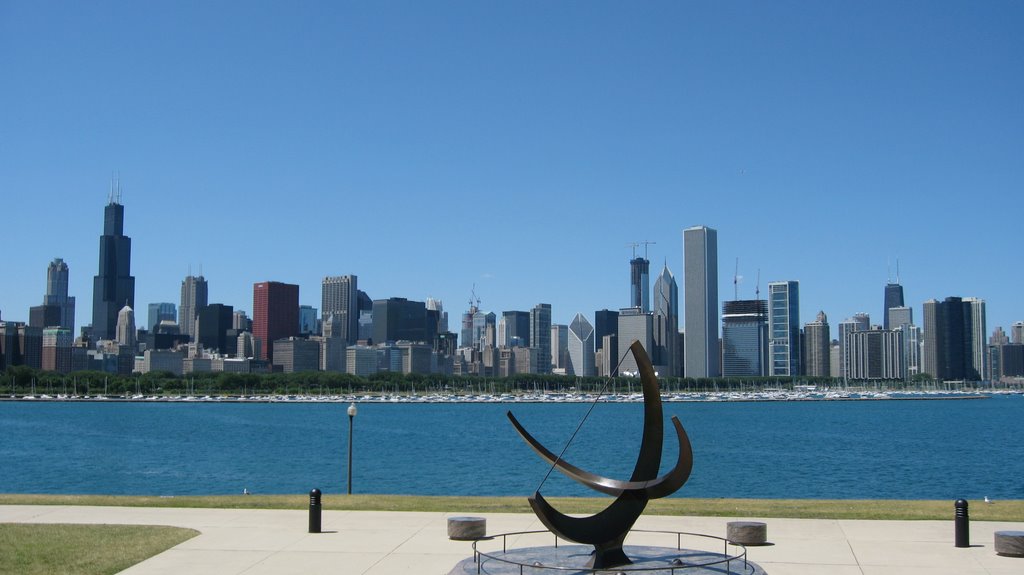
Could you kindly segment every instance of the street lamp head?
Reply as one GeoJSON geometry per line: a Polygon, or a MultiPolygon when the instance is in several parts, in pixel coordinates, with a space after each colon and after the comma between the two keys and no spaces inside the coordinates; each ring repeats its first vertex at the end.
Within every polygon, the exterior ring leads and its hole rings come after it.
{"type": "Polygon", "coordinates": [[[350,405],[347,409],[347,413],[349,417],[355,417],[357,414],[357,408],[354,402],[350,404],[350,405]]]}

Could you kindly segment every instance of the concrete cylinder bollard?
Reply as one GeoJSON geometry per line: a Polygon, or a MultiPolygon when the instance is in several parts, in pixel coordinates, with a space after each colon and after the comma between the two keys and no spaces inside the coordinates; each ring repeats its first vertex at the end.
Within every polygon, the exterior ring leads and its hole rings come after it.
{"type": "Polygon", "coordinates": [[[308,533],[321,533],[321,520],[322,516],[321,495],[321,490],[313,488],[309,494],[310,498],[309,507],[309,524],[308,533]]]}
{"type": "Polygon", "coordinates": [[[955,503],[955,547],[960,548],[966,548],[970,547],[969,538],[969,526],[968,503],[965,499],[958,499],[955,503]]]}

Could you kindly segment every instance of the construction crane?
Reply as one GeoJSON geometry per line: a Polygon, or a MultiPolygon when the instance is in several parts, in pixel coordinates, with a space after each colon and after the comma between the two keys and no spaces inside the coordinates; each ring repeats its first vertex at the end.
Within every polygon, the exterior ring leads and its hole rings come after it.
{"type": "Polygon", "coordinates": [[[643,244],[645,249],[644,254],[644,259],[647,259],[648,250],[647,246],[653,244],[657,242],[644,240],[642,241],[634,242],[630,242],[625,245],[632,248],[633,259],[636,259],[636,248],[643,244]]]}
{"type": "Polygon", "coordinates": [[[481,301],[479,297],[475,293],[475,282],[471,289],[471,296],[469,302],[468,302],[471,309],[474,308],[479,309],[479,305],[481,301]]]}

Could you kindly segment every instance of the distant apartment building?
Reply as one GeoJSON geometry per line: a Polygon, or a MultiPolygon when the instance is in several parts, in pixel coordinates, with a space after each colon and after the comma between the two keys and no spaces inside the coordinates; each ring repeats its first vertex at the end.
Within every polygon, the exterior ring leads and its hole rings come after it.
{"type": "Polygon", "coordinates": [[[831,377],[831,338],[830,329],[825,312],[820,310],[815,321],[804,325],[804,355],[805,375],[813,377],[831,377]]]}
{"type": "Polygon", "coordinates": [[[849,380],[903,380],[907,376],[903,360],[903,332],[899,330],[872,329],[865,331],[856,331],[848,334],[848,344],[849,380]]]}
{"type": "Polygon", "coordinates": [[[932,299],[923,304],[924,317],[923,372],[941,380],[957,380],[980,381],[985,374],[985,358],[987,350],[984,340],[985,334],[984,301],[971,298],[946,297],[942,302],[932,299]]]}

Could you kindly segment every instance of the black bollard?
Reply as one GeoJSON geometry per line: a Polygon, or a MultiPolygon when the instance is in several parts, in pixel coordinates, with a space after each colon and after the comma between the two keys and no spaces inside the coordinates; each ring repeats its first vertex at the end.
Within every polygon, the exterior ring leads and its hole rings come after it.
{"type": "Polygon", "coordinates": [[[969,526],[968,503],[965,499],[958,499],[955,503],[955,547],[960,548],[965,548],[970,547],[969,538],[969,526]]]}
{"type": "Polygon", "coordinates": [[[313,488],[310,492],[309,515],[309,533],[321,533],[321,490],[313,488]]]}

